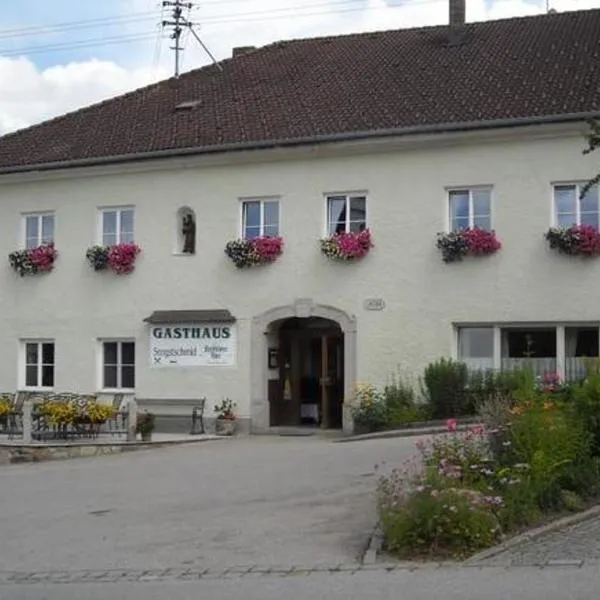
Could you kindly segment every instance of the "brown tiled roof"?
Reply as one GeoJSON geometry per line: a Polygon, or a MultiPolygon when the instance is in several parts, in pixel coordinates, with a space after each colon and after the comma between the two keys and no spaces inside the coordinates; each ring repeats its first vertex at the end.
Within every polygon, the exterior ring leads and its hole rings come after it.
{"type": "Polygon", "coordinates": [[[212,65],[183,74],[178,80],[169,79],[0,138],[0,170],[16,166],[134,155],[179,149],[215,150],[232,145],[315,140],[336,135],[422,127],[536,117],[557,117],[575,113],[600,112],[600,9],[467,24],[462,44],[448,44],[448,26],[439,26],[279,42],[222,62],[223,72],[212,65]],[[175,110],[178,104],[199,100],[191,109],[175,110]]]}

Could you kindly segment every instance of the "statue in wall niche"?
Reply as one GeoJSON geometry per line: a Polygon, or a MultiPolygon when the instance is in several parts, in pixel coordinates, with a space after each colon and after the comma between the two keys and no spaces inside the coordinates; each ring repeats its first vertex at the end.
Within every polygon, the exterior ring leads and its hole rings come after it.
{"type": "Polygon", "coordinates": [[[183,217],[182,227],[183,241],[183,247],[182,252],[184,253],[195,254],[195,244],[196,226],[194,218],[191,214],[188,214],[183,217]]]}

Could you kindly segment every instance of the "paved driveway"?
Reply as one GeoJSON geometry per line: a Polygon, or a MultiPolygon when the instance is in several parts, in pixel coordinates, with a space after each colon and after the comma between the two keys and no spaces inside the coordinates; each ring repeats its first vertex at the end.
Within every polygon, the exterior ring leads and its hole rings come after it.
{"type": "Polygon", "coordinates": [[[70,571],[82,569],[151,569],[176,567],[211,568],[253,564],[283,566],[346,563],[357,559],[375,522],[373,491],[376,481],[374,466],[385,461],[398,465],[413,452],[414,438],[341,443],[315,437],[295,438],[263,437],[212,442],[98,458],[5,467],[0,470],[0,571],[70,571]]]}

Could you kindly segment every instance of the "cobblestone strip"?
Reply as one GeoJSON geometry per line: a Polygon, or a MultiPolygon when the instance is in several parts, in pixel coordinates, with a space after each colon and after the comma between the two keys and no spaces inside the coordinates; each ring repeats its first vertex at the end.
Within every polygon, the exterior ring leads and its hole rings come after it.
{"type": "MultiPolygon", "coordinates": [[[[419,563],[403,562],[401,563],[379,563],[371,564],[347,563],[332,565],[265,566],[257,565],[240,565],[224,568],[180,568],[137,570],[91,570],[69,571],[12,572],[0,571],[0,585],[29,584],[107,583],[126,582],[189,581],[205,579],[243,578],[256,576],[289,577],[305,576],[315,573],[345,573],[350,576],[361,571],[378,571],[384,573],[403,571],[411,572],[444,569],[472,569],[499,568],[488,565],[470,565],[444,562],[440,563],[419,563]]],[[[547,560],[537,565],[520,563],[507,568],[580,568],[587,564],[581,560],[547,560]]]]}

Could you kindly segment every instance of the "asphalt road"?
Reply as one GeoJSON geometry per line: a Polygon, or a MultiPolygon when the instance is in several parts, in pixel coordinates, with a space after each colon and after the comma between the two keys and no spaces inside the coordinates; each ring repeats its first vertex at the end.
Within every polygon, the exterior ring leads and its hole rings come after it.
{"type": "Polygon", "coordinates": [[[315,437],[285,438],[271,436],[211,442],[97,458],[4,467],[0,469],[0,572],[44,572],[165,569],[172,568],[224,568],[238,565],[287,566],[351,563],[359,558],[375,522],[373,491],[376,483],[375,465],[385,461],[396,466],[414,451],[414,438],[338,443],[315,437]]]}

